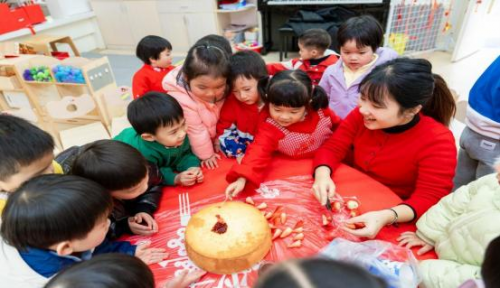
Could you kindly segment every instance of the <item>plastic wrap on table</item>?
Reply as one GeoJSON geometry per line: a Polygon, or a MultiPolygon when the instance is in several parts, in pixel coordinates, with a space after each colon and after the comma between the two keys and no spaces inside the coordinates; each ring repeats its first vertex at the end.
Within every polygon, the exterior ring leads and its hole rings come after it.
{"type": "Polygon", "coordinates": [[[417,261],[410,250],[385,241],[377,240],[366,241],[358,243],[339,238],[337,238],[321,251],[320,255],[338,260],[353,262],[365,267],[369,272],[383,279],[388,283],[390,288],[416,288],[421,280],[418,270],[418,265],[417,261]]]}
{"type": "MultiPolygon", "coordinates": [[[[311,193],[312,179],[309,175],[262,183],[255,193],[243,193],[233,200],[246,202],[251,201],[265,214],[275,214],[274,217],[269,217],[270,225],[274,226],[273,233],[279,228],[284,232],[288,227],[294,231],[284,238],[279,237],[273,241],[273,246],[263,261],[259,262],[250,269],[229,275],[219,275],[208,273],[197,282],[193,287],[250,287],[256,280],[259,267],[264,263],[282,261],[287,259],[314,256],[331,241],[332,237],[340,237],[347,238],[353,241],[358,241],[357,237],[351,235],[339,228],[349,216],[348,208],[334,213],[321,206],[311,193]],[[332,222],[326,226],[322,226],[322,215],[332,214],[332,222]],[[300,247],[288,247],[296,245],[300,239],[300,247]],[[275,216],[279,213],[279,217],[275,216]]],[[[180,274],[183,269],[194,270],[198,268],[188,259],[184,241],[185,226],[181,225],[181,213],[179,209],[166,211],[156,214],[155,218],[159,226],[159,232],[151,237],[133,236],[127,239],[134,243],[146,240],[152,241],[151,247],[166,247],[169,256],[168,260],[149,266],[153,270],[157,286],[169,279],[180,274]]],[[[224,201],[225,196],[221,193],[209,198],[189,204],[191,215],[195,213],[208,204],[224,201]]],[[[186,203],[186,193],[180,193],[179,198],[179,203],[186,203]]],[[[345,200],[338,196],[337,200],[341,202],[344,208],[345,200]]]]}

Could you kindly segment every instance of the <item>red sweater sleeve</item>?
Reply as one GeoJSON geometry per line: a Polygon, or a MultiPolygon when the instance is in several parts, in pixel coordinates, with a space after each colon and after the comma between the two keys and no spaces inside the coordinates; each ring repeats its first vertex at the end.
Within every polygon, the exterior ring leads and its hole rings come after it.
{"type": "Polygon", "coordinates": [[[236,118],[238,107],[237,108],[237,103],[234,101],[238,101],[235,97],[235,96],[231,94],[226,101],[225,101],[221,110],[219,119],[217,123],[216,130],[216,138],[217,138],[224,133],[224,130],[229,128],[230,126],[236,122],[236,118]]]}
{"type": "Polygon", "coordinates": [[[317,150],[313,163],[314,170],[319,166],[328,166],[331,170],[332,174],[338,167],[347,154],[354,141],[355,136],[363,122],[362,115],[360,114],[358,109],[354,109],[341,123],[340,118],[336,115],[336,121],[334,127],[338,126],[338,127],[329,139],[317,150]]]}
{"type": "Polygon", "coordinates": [[[150,83],[143,68],[142,68],[136,72],[133,77],[132,84],[132,86],[133,98],[136,99],[140,97],[147,92],[151,90],[150,87],[150,83]]]}
{"type": "Polygon", "coordinates": [[[429,208],[437,203],[443,197],[450,193],[453,186],[453,179],[457,162],[457,154],[454,140],[452,135],[448,130],[439,135],[433,135],[432,140],[429,144],[421,148],[417,156],[418,160],[417,165],[417,181],[413,192],[410,197],[403,202],[413,208],[415,214],[415,219],[417,219],[426,212],[429,208]]]}
{"type": "Polygon", "coordinates": [[[247,179],[247,181],[256,186],[260,185],[264,176],[263,174],[271,161],[273,153],[277,150],[279,140],[283,137],[283,133],[278,130],[270,124],[264,122],[260,124],[260,127],[253,143],[248,148],[243,159],[241,164],[235,164],[226,176],[226,180],[230,183],[236,181],[239,177],[243,177],[247,179]]]}
{"type": "Polygon", "coordinates": [[[277,73],[281,71],[290,70],[281,63],[268,63],[270,64],[266,64],[266,69],[267,67],[268,74],[273,76],[277,73]]]}
{"type": "Polygon", "coordinates": [[[325,116],[330,118],[332,122],[332,126],[331,130],[334,131],[337,129],[342,121],[342,119],[337,115],[336,115],[334,111],[329,108],[324,108],[323,111],[325,116]]]}

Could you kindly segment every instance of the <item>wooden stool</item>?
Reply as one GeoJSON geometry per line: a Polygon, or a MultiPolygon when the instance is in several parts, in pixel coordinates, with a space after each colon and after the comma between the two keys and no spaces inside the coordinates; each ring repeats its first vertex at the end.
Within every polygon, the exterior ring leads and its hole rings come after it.
{"type": "Polygon", "coordinates": [[[69,45],[73,52],[74,56],[80,56],[80,54],[73,42],[71,38],[67,36],[57,36],[39,35],[35,35],[24,43],[33,47],[35,51],[44,53],[43,54],[51,57],[51,51],[58,52],[57,43],[61,43],[69,45]]]}
{"type": "Polygon", "coordinates": [[[278,29],[280,38],[280,51],[279,56],[280,62],[283,61],[283,55],[285,57],[284,58],[288,58],[288,51],[290,47],[290,50],[293,49],[293,41],[296,36],[296,35],[293,29],[285,26],[278,29]],[[288,45],[292,40],[292,43],[289,48],[288,45]]]}

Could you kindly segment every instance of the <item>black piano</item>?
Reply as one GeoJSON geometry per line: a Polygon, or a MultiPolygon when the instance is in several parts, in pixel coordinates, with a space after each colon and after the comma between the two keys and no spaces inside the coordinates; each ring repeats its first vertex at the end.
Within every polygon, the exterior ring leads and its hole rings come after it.
{"type": "Polygon", "coordinates": [[[263,39],[264,45],[263,53],[266,53],[277,47],[273,47],[273,39],[278,39],[278,29],[287,22],[290,17],[300,10],[304,10],[315,11],[321,9],[340,5],[345,8],[355,11],[360,14],[370,14],[379,20],[383,27],[386,27],[390,6],[390,0],[303,0],[258,0],[258,10],[260,11],[262,18],[263,39]]]}

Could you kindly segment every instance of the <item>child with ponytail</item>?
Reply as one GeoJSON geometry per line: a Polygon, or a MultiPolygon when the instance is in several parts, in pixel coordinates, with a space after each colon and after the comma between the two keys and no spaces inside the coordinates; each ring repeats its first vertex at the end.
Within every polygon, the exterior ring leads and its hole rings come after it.
{"type": "Polygon", "coordinates": [[[348,223],[364,223],[366,227],[358,230],[344,229],[354,235],[372,238],[376,236],[381,228],[386,225],[416,220],[443,197],[451,191],[457,156],[454,137],[447,127],[455,111],[455,101],[445,82],[439,75],[433,74],[431,65],[427,60],[419,59],[400,58],[392,60],[374,68],[360,84],[360,96],[357,108],[350,113],[330,139],[318,150],[313,164],[315,179],[312,191],[323,206],[335,194],[335,186],[331,177],[348,151],[353,149],[354,167],[390,188],[403,200],[401,204],[378,211],[369,212],[349,220],[348,223]]]}
{"type": "Polygon", "coordinates": [[[258,131],[253,142],[248,148],[241,164],[235,164],[229,172],[226,178],[230,184],[226,190],[226,196],[231,199],[244,189],[248,181],[254,186],[258,186],[263,178],[264,171],[271,161],[273,153],[277,152],[293,158],[303,158],[312,157],[316,151],[330,136],[340,122],[340,118],[328,108],[328,99],[326,93],[321,87],[312,85],[312,81],[304,71],[298,70],[290,70],[277,73],[273,78],[265,78],[259,82],[259,89],[266,105],[263,109],[258,131]]]}

